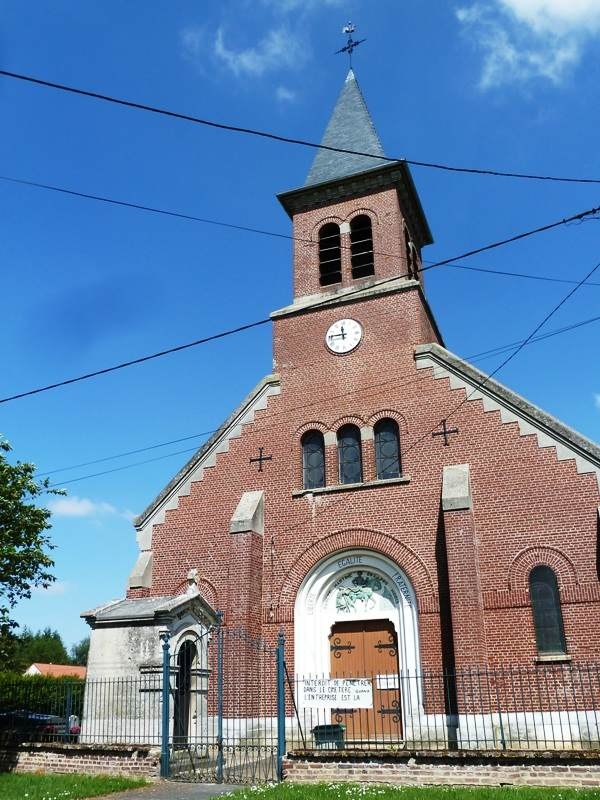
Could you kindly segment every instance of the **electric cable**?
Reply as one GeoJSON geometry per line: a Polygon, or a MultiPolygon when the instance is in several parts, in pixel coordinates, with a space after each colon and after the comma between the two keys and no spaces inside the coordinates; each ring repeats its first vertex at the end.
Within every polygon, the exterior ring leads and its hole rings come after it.
{"type": "MultiPolygon", "coordinates": [[[[0,404],[30,396],[75,383],[155,359],[219,339],[266,324],[271,320],[266,318],[187,343],[162,350],[158,352],[78,376],[12,395],[0,399],[0,404]]],[[[575,220],[579,220],[599,212],[600,207],[595,207],[558,221],[541,226],[487,245],[476,248],[452,258],[448,258],[420,268],[415,271],[422,272],[448,264],[451,262],[494,249],[561,226],[575,220]]],[[[311,306],[310,310],[335,304],[339,301],[339,297],[325,297],[322,301],[311,306]]],[[[378,288],[404,277],[409,277],[407,273],[373,283],[369,288],[378,288]]],[[[364,291],[366,287],[360,286],[345,294],[344,299],[364,291]]],[[[579,288],[579,283],[573,291],[579,288]]]]}
{"type": "MultiPolygon", "coordinates": [[[[0,175],[0,181],[41,189],[66,195],[112,205],[193,222],[262,235],[312,245],[318,245],[320,241],[310,238],[295,236],[265,229],[253,227],[166,209],[118,199],[36,181],[27,180],[5,175],[0,175]]],[[[469,266],[453,263],[449,265],[454,268],[515,277],[534,279],[542,281],[569,283],[577,283],[571,280],[504,271],[475,266],[469,266]]],[[[397,259],[406,262],[406,257],[381,251],[373,250],[373,255],[377,255],[397,259]]],[[[351,246],[339,244],[341,250],[351,250],[351,246]]],[[[600,283],[588,283],[589,286],[600,286],[600,283]]],[[[428,265],[424,259],[423,264],[428,265]]],[[[431,266],[436,263],[430,262],[431,266]]]]}
{"type": "Polygon", "coordinates": [[[309,148],[372,158],[377,162],[401,162],[415,166],[451,172],[509,178],[584,184],[600,184],[600,179],[567,177],[503,171],[495,169],[461,167],[438,163],[404,158],[388,157],[366,152],[320,144],[307,140],[280,135],[270,132],[247,127],[223,123],[175,111],[92,91],[6,70],[0,70],[1,76],[45,87],[126,107],[222,130],[249,135],[283,143],[297,145],[309,148]]]}
{"type": "MultiPolygon", "coordinates": [[[[214,434],[218,429],[209,431],[113,455],[81,463],[36,474],[36,478],[95,464],[155,449],[202,436],[214,434]]],[[[419,381],[413,380],[398,384],[396,378],[382,382],[359,387],[349,392],[327,397],[320,397],[318,401],[285,409],[280,412],[276,412],[274,416],[295,412],[324,402],[327,403],[339,398],[374,388],[382,389],[390,384],[396,384],[399,389],[419,381]]],[[[573,323],[532,338],[527,342],[527,346],[563,334],[592,323],[600,321],[600,315],[573,323]]],[[[506,351],[515,349],[526,341],[520,340],[466,357],[464,360],[471,362],[488,358],[506,351]]],[[[71,480],[53,484],[54,487],[108,474],[116,470],[111,469],[103,472],[80,476],[71,480]]],[[[160,459],[150,459],[123,466],[119,470],[127,469],[155,461],[160,459]]],[[[198,451],[197,447],[171,453],[160,458],[166,458],[183,453],[198,451]]],[[[273,426],[273,422],[257,428],[262,432],[273,426]]],[[[423,375],[418,378],[427,376],[423,375]]]]}

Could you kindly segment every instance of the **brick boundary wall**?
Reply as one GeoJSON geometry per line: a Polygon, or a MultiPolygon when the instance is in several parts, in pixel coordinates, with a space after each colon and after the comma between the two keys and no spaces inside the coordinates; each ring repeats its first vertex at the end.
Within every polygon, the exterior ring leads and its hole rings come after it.
{"type": "Polygon", "coordinates": [[[571,752],[479,752],[443,751],[429,752],[415,751],[362,753],[349,751],[294,751],[284,758],[284,780],[296,783],[338,782],[349,781],[398,785],[466,785],[491,785],[589,787],[600,787],[600,751],[591,751],[575,754],[571,752]]]}
{"type": "Polygon", "coordinates": [[[16,746],[1,747],[0,752],[0,772],[10,772],[29,773],[33,772],[54,773],[76,773],[92,775],[107,775],[155,779],[159,778],[160,758],[160,748],[143,745],[105,745],[71,744],[56,742],[26,743],[16,746]]]}

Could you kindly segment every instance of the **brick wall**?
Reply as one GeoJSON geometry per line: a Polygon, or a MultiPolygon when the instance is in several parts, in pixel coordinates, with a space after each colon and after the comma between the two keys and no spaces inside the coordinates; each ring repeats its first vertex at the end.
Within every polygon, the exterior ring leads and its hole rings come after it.
{"type": "Polygon", "coordinates": [[[396,754],[374,754],[368,758],[313,755],[288,756],[284,761],[284,780],[297,783],[352,781],[399,785],[490,785],[592,787],[600,787],[600,753],[588,753],[585,757],[575,758],[570,753],[525,753],[433,754],[404,752],[396,754]]]}
{"type": "MultiPolygon", "coordinates": [[[[470,464],[474,527],[470,535],[479,578],[477,627],[468,660],[480,661],[485,655],[490,665],[534,666],[537,654],[527,579],[531,567],[546,562],[557,572],[568,652],[574,664],[598,660],[600,649],[600,583],[598,579],[598,486],[594,474],[578,474],[574,460],[558,461],[554,447],[540,448],[535,435],[521,436],[517,422],[503,423],[499,411],[485,412],[482,401],[465,402],[466,390],[451,388],[449,379],[434,379],[431,369],[416,369],[414,346],[436,340],[419,286],[413,283],[398,292],[277,318],[274,323],[274,370],[280,375],[281,390],[216,460],[153,531],[153,587],[130,591],[130,596],[169,595],[179,590],[190,568],[198,569],[201,585],[209,585],[215,608],[226,611],[225,624],[245,620],[254,634],[260,632],[274,645],[279,626],[284,626],[290,655],[293,645],[294,602],[307,572],[328,555],[352,548],[370,548],[392,559],[406,573],[416,592],[422,668],[437,670],[451,662],[442,645],[442,624],[447,647],[449,611],[458,587],[445,588],[440,582],[442,523],[440,517],[440,495],[443,467],[454,464],[470,464]],[[331,435],[347,420],[367,429],[386,414],[399,422],[403,473],[411,479],[395,485],[377,484],[354,490],[338,487],[334,493],[301,493],[301,433],[313,427],[331,435]],[[233,539],[228,524],[243,491],[264,490],[265,535],[233,539]],[[346,316],[360,321],[365,335],[354,351],[342,356],[329,353],[324,340],[329,325],[346,316]],[[447,447],[430,433],[452,412],[451,425],[459,430],[447,447]],[[260,473],[250,461],[261,446],[272,458],[260,473]]],[[[401,274],[405,258],[402,215],[395,190],[385,190],[295,215],[295,236],[314,239],[319,226],[329,219],[345,222],[357,213],[369,213],[373,221],[376,279],[401,274]]],[[[318,293],[318,247],[299,241],[295,243],[295,295],[318,293]]],[[[454,617],[454,652],[465,652],[467,631],[474,620],[454,617]]],[[[376,466],[371,441],[364,441],[364,481],[373,481],[376,466]]],[[[337,447],[326,447],[327,485],[337,483],[337,447]]],[[[343,250],[344,287],[351,281],[348,250],[343,250]]],[[[453,579],[462,554],[454,549],[449,560],[453,579]]]]}
{"type": "Polygon", "coordinates": [[[110,746],[52,743],[28,743],[15,748],[3,748],[0,752],[0,772],[75,773],[93,775],[114,775],[152,779],[158,778],[160,767],[160,752],[157,748],[143,745],[135,746],[116,745],[110,746]]]}

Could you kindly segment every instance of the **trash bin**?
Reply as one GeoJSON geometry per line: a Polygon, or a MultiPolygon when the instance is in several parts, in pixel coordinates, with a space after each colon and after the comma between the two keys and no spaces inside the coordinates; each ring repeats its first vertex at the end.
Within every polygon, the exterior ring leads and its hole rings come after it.
{"type": "Polygon", "coordinates": [[[314,738],[315,747],[319,749],[344,749],[345,743],[345,725],[341,724],[324,724],[315,726],[311,731],[314,738]]]}

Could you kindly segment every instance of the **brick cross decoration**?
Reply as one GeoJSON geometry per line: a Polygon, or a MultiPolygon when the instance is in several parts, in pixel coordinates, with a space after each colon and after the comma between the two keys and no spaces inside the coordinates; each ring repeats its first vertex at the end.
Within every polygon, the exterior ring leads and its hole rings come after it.
{"type": "Polygon", "coordinates": [[[449,446],[448,436],[451,434],[456,434],[459,432],[458,428],[447,428],[446,419],[444,419],[441,424],[442,426],[442,431],[432,432],[432,437],[439,436],[444,436],[444,446],[449,446]]]}
{"type": "Polygon", "coordinates": [[[249,459],[250,464],[257,462],[259,464],[258,469],[259,473],[263,471],[263,462],[272,460],[272,455],[266,456],[263,455],[263,447],[259,447],[259,453],[258,457],[252,458],[249,459]]]}

